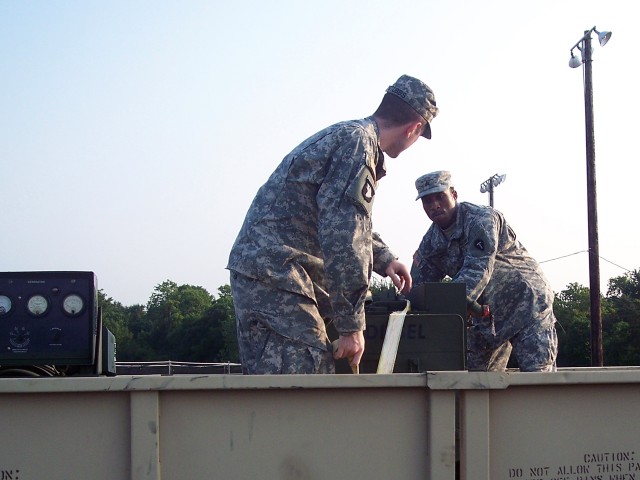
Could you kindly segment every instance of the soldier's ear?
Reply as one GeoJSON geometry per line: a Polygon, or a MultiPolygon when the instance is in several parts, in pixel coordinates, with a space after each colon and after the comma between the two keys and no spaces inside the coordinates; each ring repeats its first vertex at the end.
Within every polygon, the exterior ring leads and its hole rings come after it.
{"type": "Polygon", "coordinates": [[[458,195],[456,190],[452,187],[451,190],[451,192],[453,199],[457,201],[458,195]]]}
{"type": "Polygon", "coordinates": [[[413,134],[414,135],[420,136],[422,134],[424,123],[419,121],[415,121],[408,124],[407,129],[406,127],[405,132],[406,138],[410,138],[413,134]]]}

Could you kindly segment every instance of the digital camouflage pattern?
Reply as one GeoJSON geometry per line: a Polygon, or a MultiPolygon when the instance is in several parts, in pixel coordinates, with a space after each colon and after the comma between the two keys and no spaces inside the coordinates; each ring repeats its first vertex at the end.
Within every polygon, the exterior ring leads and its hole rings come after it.
{"type": "Polygon", "coordinates": [[[468,333],[468,369],[493,370],[504,370],[512,348],[522,371],[547,371],[555,368],[557,345],[553,307],[554,294],[539,265],[516,238],[515,234],[501,213],[490,207],[480,206],[465,202],[458,202],[456,223],[445,232],[433,223],[423,238],[415,255],[411,273],[414,284],[441,280],[447,275],[455,282],[465,283],[468,298],[490,306],[494,318],[473,318],[468,333]]]}
{"type": "MultiPolygon", "coordinates": [[[[377,183],[384,174],[384,155],[379,148],[378,128],[373,118],[338,123],[319,132],[306,140],[285,157],[255,197],[231,251],[227,268],[244,276],[257,280],[273,292],[282,291],[288,296],[282,311],[276,308],[281,299],[260,299],[254,305],[275,314],[269,317],[268,326],[281,336],[298,340],[316,348],[327,349],[325,322],[332,321],[339,333],[350,333],[363,330],[365,325],[364,304],[372,271],[383,275],[386,268],[395,257],[377,234],[372,232],[371,213],[377,183]]],[[[233,294],[234,300],[255,294],[237,287],[233,294]]]]}
{"type": "Polygon", "coordinates": [[[402,75],[394,84],[388,87],[387,92],[397,96],[403,100],[413,108],[427,123],[426,128],[421,135],[431,140],[431,122],[438,113],[438,110],[433,92],[428,86],[418,79],[407,75],[402,75]]]}
{"type": "Polygon", "coordinates": [[[435,193],[447,191],[453,186],[451,183],[451,174],[447,171],[436,171],[424,175],[418,178],[415,182],[415,186],[418,192],[416,199],[417,200],[425,196],[435,193]]]}
{"type": "Polygon", "coordinates": [[[527,372],[548,372],[556,370],[555,359],[557,355],[558,341],[554,324],[555,320],[551,318],[532,323],[525,327],[513,337],[496,346],[497,341],[495,333],[491,326],[485,324],[491,320],[473,317],[468,330],[468,347],[467,358],[469,370],[490,371],[504,371],[507,366],[512,350],[517,358],[520,371],[527,372]]]}
{"type": "Polygon", "coordinates": [[[287,291],[276,289],[267,284],[232,271],[231,276],[231,287],[234,293],[234,304],[237,322],[237,334],[242,367],[245,374],[300,374],[335,373],[335,365],[332,356],[332,348],[327,336],[313,300],[287,291]],[[288,319],[286,328],[282,328],[284,319],[288,319]]]}

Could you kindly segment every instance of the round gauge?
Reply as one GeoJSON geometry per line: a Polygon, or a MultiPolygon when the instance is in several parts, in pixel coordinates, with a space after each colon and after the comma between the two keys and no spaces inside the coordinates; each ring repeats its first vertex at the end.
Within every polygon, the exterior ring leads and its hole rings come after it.
{"type": "Polygon", "coordinates": [[[35,316],[41,316],[45,314],[49,307],[49,303],[45,296],[39,294],[35,294],[30,297],[27,302],[27,308],[28,312],[35,316]]]}
{"type": "Polygon", "coordinates": [[[9,340],[11,345],[16,348],[23,348],[30,344],[30,333],[25,327],[21,327],[15,326],[9,333],[9,340]]]}
{"type": "Polygon", "coordinates": [[[12,302],[10,298],[8,296],[4,295],[0,295],[0,317],[5,315],[12,311],[12,302]]]}
{"type": "Polygon", "coordinates": [[[84,307],[84,302],[81,296],[77,294],[68,294],[64,299],[62,305],[64,312],[70,315],[78,315],[83,311],[84,307]]]}

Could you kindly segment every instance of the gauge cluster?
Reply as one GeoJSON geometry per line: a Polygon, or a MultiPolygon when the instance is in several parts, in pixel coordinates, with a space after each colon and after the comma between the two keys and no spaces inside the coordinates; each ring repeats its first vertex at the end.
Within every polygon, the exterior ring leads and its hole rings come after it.
{"type": "Polygon", "coordinates": [[[64,364],[75,365],[92,364],[94,360],[98,325],[97,280],[93,272],[0,272],[0,365],[15,365],[27,362],[33,364],[64,364]]]}
{"type": "MultiPolygon", "coordinates": [[[[13,313],[17,305],[23,302],[26,313],[36,318],[43,317],[49,313],[53,303],[57,303],[61,313],[70,317],[77,317],[83,313],[87,304],[87,299],[82,293],[70,293],[64,296],[59,303],[55,297],[52,301],[52,295],[41,293],[29,294],[26,299],[19,295],[16,297],[6,294],[0,294],[0,318],[7,317],[13,313]]],[[[57,295],[57,289],[54,288],[53,296],[57,295]]]]}

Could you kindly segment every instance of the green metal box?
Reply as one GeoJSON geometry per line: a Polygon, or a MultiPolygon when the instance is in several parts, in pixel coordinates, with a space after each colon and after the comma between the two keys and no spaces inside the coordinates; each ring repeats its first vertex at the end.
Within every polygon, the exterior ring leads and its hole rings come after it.
{"type": "MultiPolygon", "coordinates": [[[[394,369],[394,373],[411,373],[431,371],[464,370],[466,366],[466,294],[465,285],[460,283],[428,283],[417,285],[408,296],[412,306],[405,318],[394,369]]],[[[404,301],[392,300],[374,302],[366,308],[365,352],[360,364],[360,373],[376,373],[389,316],[393,311],[403,309],[404,301]]],[[[336,362],[337,373],[349,373],[352,371],[345,360],[336,362]]]]}

